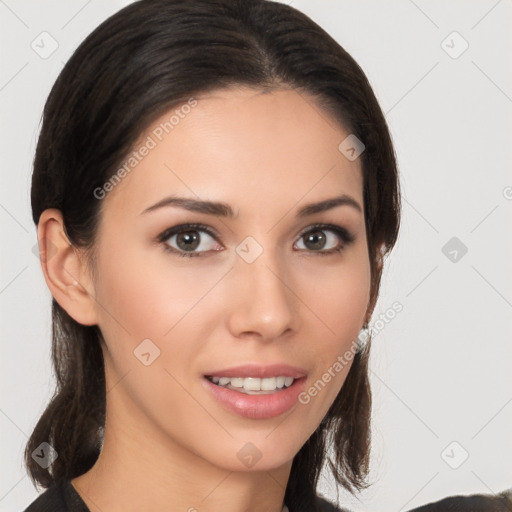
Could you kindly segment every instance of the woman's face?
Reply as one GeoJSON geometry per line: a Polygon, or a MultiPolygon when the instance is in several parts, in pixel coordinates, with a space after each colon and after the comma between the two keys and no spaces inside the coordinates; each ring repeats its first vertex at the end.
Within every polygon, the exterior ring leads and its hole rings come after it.
{"type": "Polygon", "coordinates": [[[266,94],[247,88],[216,91],[169,111],[147,128],[126,164],[124,177],[102,200],[94,295],[97,321],[106,342],[107,422],[128,428],[135,435],[156,439],[165,452],[200,459],[231,471],[266,470],[288,463],[318,426],[340,390],[350,368],[354,342],[365,319],[370,291],[370,270],[363,209],[363,182],[359,159],[348,159],[337,147],[350,135],[308,97],[288,89],[266,94]],[[267,376],[262,385],[270,388],[283,382],[271,377],[300,376],[289,389],[256,395],[218,387],[205,376],[220,376],[223,371],[236,380],[228,382],[232,386],[259,384],[250,377],[267,376]],[[345,198],[325,210],[309,206],[340,197],[345,198]],[[170,197],[189,200],[184,203],[151,208],[170,197]],[[255,365],[247,369],[230,370],[241,365],[255,365]],[[281,368],[264,368],[272,365],[289,365],[281,368]]]}

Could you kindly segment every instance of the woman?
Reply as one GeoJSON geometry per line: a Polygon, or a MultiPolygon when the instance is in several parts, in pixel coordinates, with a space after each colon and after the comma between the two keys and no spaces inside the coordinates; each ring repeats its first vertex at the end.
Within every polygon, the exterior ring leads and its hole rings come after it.
{"type": "Polygon", "coordinates": [[[336,41],[305,15],[286,5],[264,0],[141,0],[119,11],[90,34],[66,64],[48,97],[35,157],[31,199],[40,247],[42,271],[52,295],[53,337],[52,353],[58,388],[26,446],[25,461],[33,482],[49,489],[26,510],[150,510],[250,510],[287,511],[338,510],[317,495],[316,488],[322,464],[328,463],[338,484],[353,492],[365,487],[369,460],[371,395],[368,380],[370,337],[366,328],[377,300],[384,259],[397,240],[400,214],[399,184],[393,147],[385,119],[363,71],[336,41]]]}

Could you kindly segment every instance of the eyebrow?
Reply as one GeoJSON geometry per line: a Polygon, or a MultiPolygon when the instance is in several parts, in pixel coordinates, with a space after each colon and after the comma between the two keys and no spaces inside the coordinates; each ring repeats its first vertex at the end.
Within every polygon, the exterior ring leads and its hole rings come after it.
{"type": "MultiPolygon", "coordinates": [[[[173,196],[168,196],[142,211],[141,215],[149,213],[161,208],[170,207],[179,207],[194,212],[229,218],[234,218],[235,214],[230,205],[220,202],[200,200],[189,198],[173,196]]],[[[350,206],[362,213],[362,209],[359,203],[349,195],[343,194],[343,195],[313,203],[309,203],[299,209],[297,213],[297,217],[301,218],[326,211],[339,206],[350,206]]]]}

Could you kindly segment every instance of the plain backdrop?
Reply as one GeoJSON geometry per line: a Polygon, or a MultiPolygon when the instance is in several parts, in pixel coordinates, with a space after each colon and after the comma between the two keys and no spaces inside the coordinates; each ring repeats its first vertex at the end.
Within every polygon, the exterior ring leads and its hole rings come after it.
{"type": "MultiPolygon", "coordinates": [[[[294,0],[290,3],[320,24],[357,60],[367,75],[385,113],[395,143],[402,181],[403,219],[399,241],[386,265],[374,323],[398,301],[404,308],[390,320],[380,322],[372,345],[371,376],[374,395],[371,487],[355,499],[340,490],[340,502],[354,511],[403,511],[454,493],[495,493],[512,486],[511,286],[512,132],[511,28],[512,6],[511,1],[382,0],[294,0]]],[[[0,292],[1,310],[1,392],[0,415],[1,448],[0,511],[21,512],[38,494],[21,463],[24,445],[55,387],[50,362],[50,296],[34,251],[36,232],[30,209],[31,167],[43,104],[58,73],[79,43],[105,18],[130,2],[89,0],[35,1],[0,0],[1,186],[0,190],[1,260],[0,292]],[[46,37],[45,54],[36,43],[46,37]]],[[[329,473],[323,472],[319,491],[334,501],[338,491],[329,473]]]]}

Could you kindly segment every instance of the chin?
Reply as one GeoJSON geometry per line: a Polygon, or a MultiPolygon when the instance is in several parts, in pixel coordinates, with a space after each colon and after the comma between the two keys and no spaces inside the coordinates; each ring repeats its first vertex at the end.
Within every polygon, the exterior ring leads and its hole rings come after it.
{"type": "Polygon", "coordinates": [[[282,445],[271,442],[263,437],[260,443],[253,435],[253,441],[234,442],[235,447],[227,447],[220,453],[211,454],[210,460],[212,464],[227,471],[236,472],[259,472],[276,470],[288,465],[290,466],[298,450],[284,450],[282,445]],[[228,453],[233,454],[233,456],[227,456],[228,453]]]}

